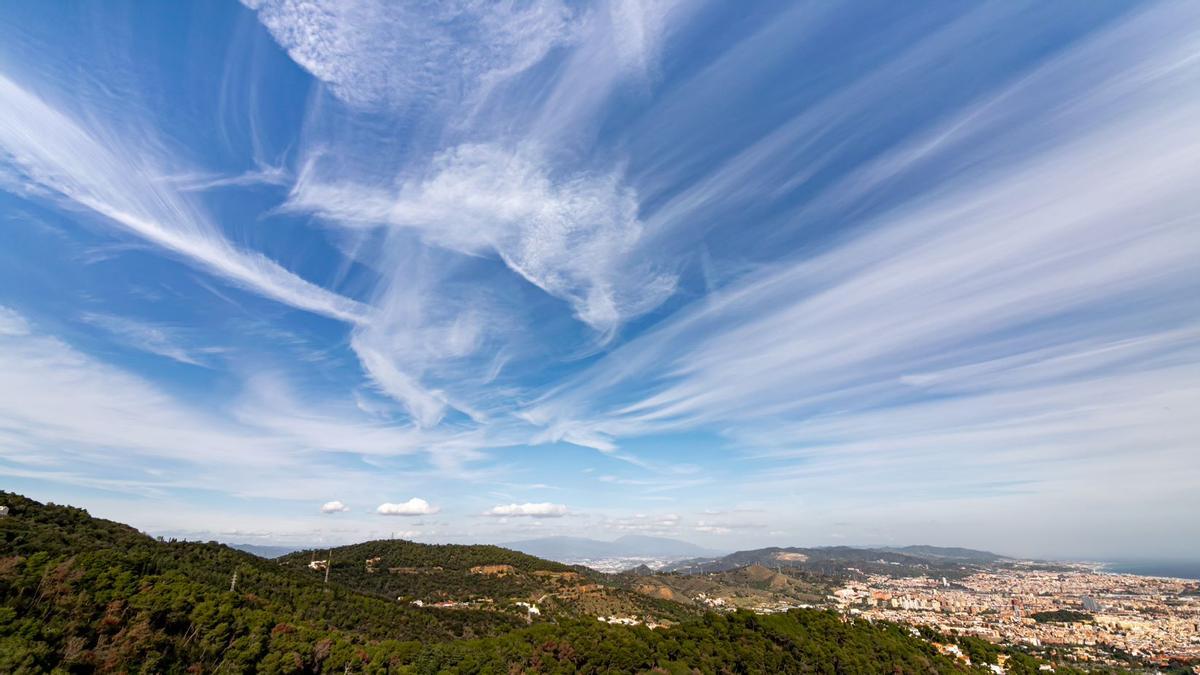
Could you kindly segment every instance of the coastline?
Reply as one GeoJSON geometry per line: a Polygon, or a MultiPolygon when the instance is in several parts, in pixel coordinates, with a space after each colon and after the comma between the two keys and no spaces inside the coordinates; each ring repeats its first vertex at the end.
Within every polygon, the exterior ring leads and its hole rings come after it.
{"type": "Polygon", "coordinates": [[[1098,561],[1094,563],[1101,572],[1116,574],[1129,574],[1138,576],[1177,579],[1193,581],[1200,581],[1200,561],[1161,561],[1139,560],[1125,560],[1123,561],[1098,561]]]}

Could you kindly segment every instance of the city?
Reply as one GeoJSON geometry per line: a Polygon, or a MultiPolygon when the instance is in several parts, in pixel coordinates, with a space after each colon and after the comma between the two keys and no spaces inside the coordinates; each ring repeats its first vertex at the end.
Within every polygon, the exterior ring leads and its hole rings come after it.
{"type": "Polygon", "coordinates": [[[1122,655],[1164,665],[1171,661],[1200,661],[1200,581],[1102,573],[1080,564],[1061,571],[1046,571],[1033,564],[977,573],[953,582],[941,578],[868,575],[861,581],[852,581],[833,593],[839,607],[853,615],[914,625],[928,625],[942,632],[977,636],[999,643],[1056,648],[1078,662],[1123,663],[1122,655]],[[1068,610],[1071,621],[1039,621],[1039,614],[1068,610]]]}

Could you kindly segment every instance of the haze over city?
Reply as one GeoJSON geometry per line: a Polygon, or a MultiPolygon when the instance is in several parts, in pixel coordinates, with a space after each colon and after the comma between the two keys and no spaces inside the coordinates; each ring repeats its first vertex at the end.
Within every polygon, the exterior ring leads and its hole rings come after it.
{"type": "MultiPolygon", "coordinates": [[[[1200,3],[927,3],[823,3],[613,2],[415,3],[249,0],[241,3],[8,3],[0,23],[0,480],[5,490],[76,506],[160,536],[300,548],[392,537],[426,542],[499,543],[565,534],[608,540],[631,534],[669,537],[721,552],[768,546],[965,546],[1023,558],[1200,560],[1200,3]]],[[[872,603],[882,587],[862,585],[844,599],[872,603]]]]}

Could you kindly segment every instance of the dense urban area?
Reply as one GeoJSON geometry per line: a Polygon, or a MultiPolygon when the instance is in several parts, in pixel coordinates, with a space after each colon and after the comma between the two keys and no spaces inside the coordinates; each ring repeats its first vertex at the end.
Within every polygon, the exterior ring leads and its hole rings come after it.
{"type": "Polygon", "coordinates": [[[1173,661],[1200,661],[1200,583],[1185,580],[1102,573],[1080,565],[1063,571],[1049,571],[1014,564],[988,572],[980,572],[952,582],[944,578],[868,575],[861,581],[850,582],[834,593],[838,605],[854,615],[915,625],[929,625],[942,632],[972,635],[1000,643],[1062,648],[1072,661],[1118,663],[1130,656],[1165,665],[1173,661]]]}

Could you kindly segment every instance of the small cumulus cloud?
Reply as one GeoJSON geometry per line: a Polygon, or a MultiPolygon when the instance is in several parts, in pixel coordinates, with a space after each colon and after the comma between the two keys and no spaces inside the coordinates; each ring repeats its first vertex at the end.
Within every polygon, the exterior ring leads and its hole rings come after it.
{"type": "Polygon", "coordinates": [[[324,503],[321,507],[321,512],[327,514],[346,512],[350,510],[349,507],[339,500],[335,500],[324,503]]]}
{"type": "Polygon", "coordinates": [[[549,503],[528,503],[518,504],[514,503],[506,505],[498,505],[485,512],[484,515],[498,517],[531,517],[535,518],[556,517],[561,517],[567,514],[568,510],[565,505],[549,503]]]}
{"type": "Polygon", "coordinates": [[[388,516],[412,516],[431,515],[439,512],[440,508],[429,504],[426,500],[414,497],[403,503],[382,503],[377,509],[377,514],[388,516]]]}

